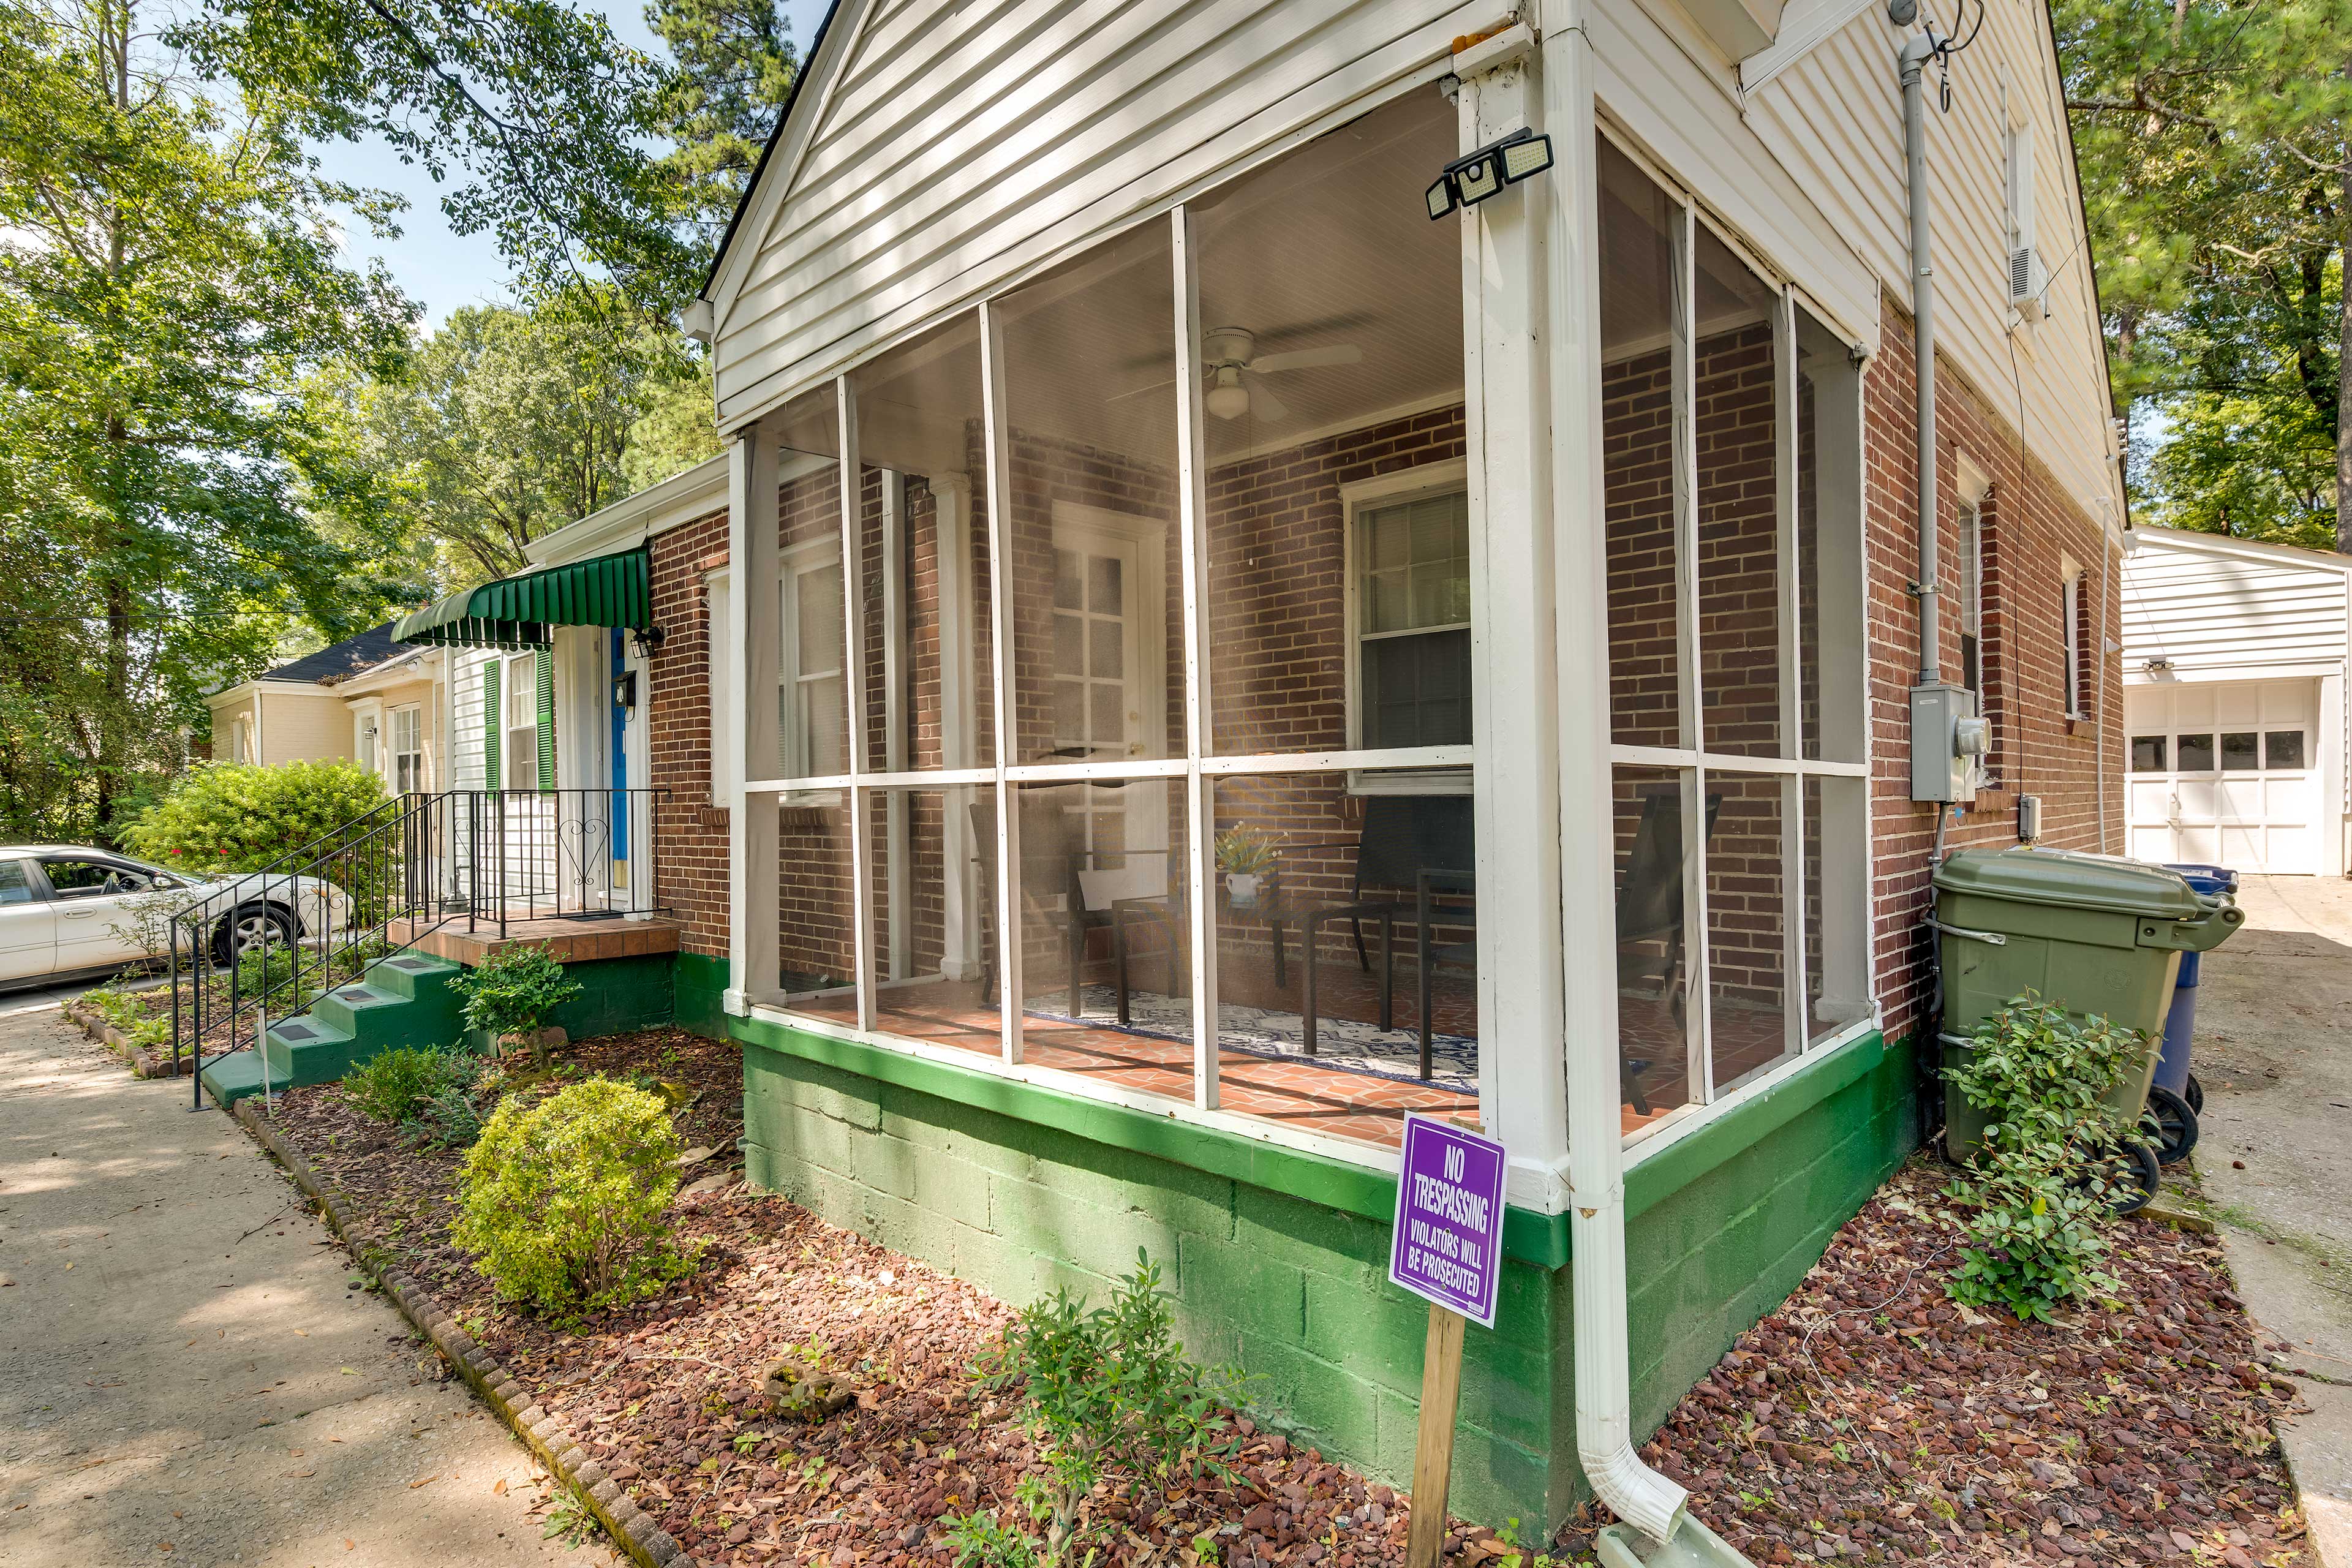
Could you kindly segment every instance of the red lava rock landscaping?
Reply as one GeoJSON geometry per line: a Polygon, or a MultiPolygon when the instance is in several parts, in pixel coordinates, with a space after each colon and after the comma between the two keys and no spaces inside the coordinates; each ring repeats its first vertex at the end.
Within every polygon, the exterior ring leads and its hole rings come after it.
{"type": "MultiPolygon", "coordinates": [[[[948,1563],[940,1519],[977,1508],[1012,1510],[1016,1482],[1045,1466],[1010,1397],[990,1398],[967,1371],[1010,1319],[1010,1310],[973,1287],[824,1223],[788,1201],[736,1185],[679,1198],[678,1235],[706,1243],[701,1268],[656,1300],[589,1318],[575,1333],[504,1308],[446,1237],[458,1154],[405,1149],[395,1130],[354,1112],[332,1085],[285,1094],[275,1120],[326,1184],[341,1189],[368,1228],[697,1562],[709,1564],[948,1563]],[[816,1348],[820,1369],[848,1378],[856,1396],[840,1413],[812,1421],[764,1415],[754,1393],[765,1364],[816,1348]]],[[[1112,1563],[1181,1562],[1196,1536],[1216,1531],[1222,1562],[1349,1565],[1402,1562],[1409,1509],[1401,1497],[1243,1419],[1242,1486],[1206,1484],[1135,1501],[1097,1494],[1097,1510],[1120,1526],[1112,1563]]],[[[639,1069],[698,1091],[676,1115],[684,1143],[718,1151],[685,1175],[721,1166],[739,1177],[741,1058],[732,1045],[665,1029],[578,1042],[561,1058],[619,1077],[639,1069]]],[[[1452,1544],[1469,1562],[1498,1551],[1489,1531],[1458,1525],[1452,1544]]]]}
{"type": "Polygon", "coordinates": [[[2294,1386],[2260,1365],[2250,1326],[2213,1241],[2145,1219],[2114,1226],[2110,1270],[2122,1281],[2122,1310],[2093,1307],[2070,1324],[2028,1326],[1969,1311],[1946,1298],[1941,1285],[1958,1253],[1958,1226],[1938,1193],[1948,1175],[1925,1157],[1906,1167],[1845,1227],[1791,1300],[1749,1331],[1675,1411],[1643,1453],[1653,1465],[1691,1488],[1697,1515],[1759,1564],[1815,1561],[2092,1564],[2172,1562],[2242,1567],[2313,1563],[2271,1422],[2298,1404],[2294,1386]]]}

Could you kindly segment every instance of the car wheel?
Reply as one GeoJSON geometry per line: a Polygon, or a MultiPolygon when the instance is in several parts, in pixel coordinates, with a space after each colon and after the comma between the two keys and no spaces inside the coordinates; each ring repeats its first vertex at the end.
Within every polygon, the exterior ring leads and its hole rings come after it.
{"type": "Polygon", "coordinates": [[[215,960],[224,964],[234,963],[248,952],[259,952],[266,940],[272,950],[289,949],[298,932],[294,917],[281,906],[257,903],[242,906],[221,920],[214,942],[215,960]]]}

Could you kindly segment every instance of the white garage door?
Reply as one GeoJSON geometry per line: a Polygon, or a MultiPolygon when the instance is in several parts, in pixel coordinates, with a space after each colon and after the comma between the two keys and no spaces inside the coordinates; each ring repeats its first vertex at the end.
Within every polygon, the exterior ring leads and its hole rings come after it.
{"type": "Polygon", "coordinates": [[[2244,872],[2316,874],[2320,849],[2316,682],[2307,679],[2252,682],[2133,686],[2126,691],[2131,854],[2148,861],[2219,863],[2244,872]]]}

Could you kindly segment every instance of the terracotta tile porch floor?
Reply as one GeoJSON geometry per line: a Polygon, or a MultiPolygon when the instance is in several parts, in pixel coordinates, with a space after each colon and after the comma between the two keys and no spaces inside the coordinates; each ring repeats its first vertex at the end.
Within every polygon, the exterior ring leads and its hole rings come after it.
{"type": "Polygon", "coordinates": [[[562,963],[668,953],[679,951],[680,923],[661,917],[630,920],[611,914],[585,918],[563,916],[509,920],[503,939],[495,920],[476,919],[471,931],[464,916],[452,917],[434,928],[426,921],[394,921],[387,936],[394,945],[411,947],[445,960],[473,965],[505,947],[542,944],[562,963]]]}

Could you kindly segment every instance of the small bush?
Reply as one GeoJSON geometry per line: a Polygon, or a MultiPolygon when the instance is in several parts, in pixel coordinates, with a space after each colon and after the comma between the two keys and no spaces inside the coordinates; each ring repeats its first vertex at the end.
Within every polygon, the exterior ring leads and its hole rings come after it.
{"type": "MultiPolygon", "coordinates": [[[[1187,1360],[1174,1334],[1171,1298],[1160,1288],[1160,1269],[1139,1249],[1137,1270],[1120,1280],[1107,1305],[1090,1310],[1066,1290],[1023,1310],[1000,1343],[974,1369],[992,1389],[1021,1384],[1026,1420],[1045,1428],[1049,1479],[1022,1499],[1044,1531],[1043,1545],[1028,1549],[1040,1563],[1091,1555],[1090,1529],[1079,1512],[1099,1481],[1144,1483],[1160,1489],[1201,1474],[1232,1479],[1231,1458],[1239,1445],[1226,1412],[1242,1393],[1243,1378],[1230,1368],[1205,1369],[1187,1360]]],[[[996,1563],[1015,1563],[1023,1542],[983,1515],[949,1521],[961,1562],[996,1563]]]]}
{"type": "Polygon", "coordinates": [[[451,1091],[462,1095],[479,1077],[480,1059],[456,1046],[388,1048],[347,1073],[342,1081],[342,1094],[354,1108],[375,1121],[405,1124],[419,1118],[425,1109],[451,1091]]]}
{"type": "Polygon", "coordinates": [[[504,1297],[559,1312],[615,1305],[650,1294],[689,1267],[692,1259],[671,1247],[666,1212],[677,1189],[678,1138],[659,1099],[611,1079],[593,1078],[566,1087],[531,1107],[510,1095],[493,1112],[465,1158],[459,1178],[459,1216],[450,1234],[504,1297]]]}
{"type": "Polygon", "coordinates": [[[100,987],[86,993],[81,999],[84,1005],[96,1013],[110,1026],[127,1032],[144,1020],[147,1013],[139,996],[107,987],[100,987]]]}
{"type": "Polygon", "coordinates": [[[536,1037],[549,1013],[581,992],[580,984],[568,978],[564,967],[541,946],[515,946],[496,951],[483,963],[462,974],[453,983],[465,999],[463,1015],[467,1026],[487,1032],[494,1040],[509,1035],[530,1035],[535,1058],[544,1066],[547,1054],[536,1037]]]}
{"type": "Polygon", "coordinates": [[[1974,1305],[2004,1307],[2020,1321],[2047,1321],[2070,1302],[2116,1289],[2116,1280],[2097,1266],[2109,1248],[2102,1230],[2108,1217],[2109,1178],[2117,1148],[2144,1139],[2132,1121],[2100,1101],[2127,1072],[2139,1069],[2148,1047],[2147,1037],[2097,1016],[2080,1020],[2028,992],[1979,1026],[1967,1063],[1948,1076],[1948,1087],[1990,1116],[1983,1147],[1971,1160],[1972,1177],[1956,1182],[1950,1195],[1975,1205],[1967,1226],[1971,1242],[1947,1289],[1954,1299],[1974,1305]]]}
{"type": "Polygon", "coordinates": [[[478,1138],[484,1124],[474,1093],[462,1086],[445,1089],[420,1107],[415,1116],[404,1123],[404,1129],[422,1146],[456,1149],[470,1147],[478,1138]]]}
{"type": "Polygon", "coordinates": [[[330,833],[382,805],[386,798],[381,776],[355,762],[318,761],[264,766],[215,764],[194,767],[180,778],[162,800],[124,828],[121,838],[130,851],[169,868],[202,871],[257,871],[300,845],[330,833]]]}

